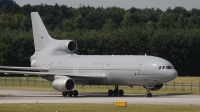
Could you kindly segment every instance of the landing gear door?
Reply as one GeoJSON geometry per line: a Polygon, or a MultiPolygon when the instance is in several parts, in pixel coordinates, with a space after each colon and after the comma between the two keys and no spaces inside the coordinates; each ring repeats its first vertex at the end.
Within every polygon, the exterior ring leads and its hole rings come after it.
{"type": "Polygon", "coordinates": [[[140,70],[139,74],[146,74],[146,64],[144,63],[145,64],[140,64],[140,70]]]}

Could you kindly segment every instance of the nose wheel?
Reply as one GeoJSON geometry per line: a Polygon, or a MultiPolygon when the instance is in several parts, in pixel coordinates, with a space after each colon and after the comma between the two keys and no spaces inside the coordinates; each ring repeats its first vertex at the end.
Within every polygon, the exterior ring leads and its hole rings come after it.
{"type": "Polygon", "coordinates": [[[150,86],[145,86],[146,90],[147,90],[146,97],[152,97],[152,93],[150,91],[150,86]]]}
{"type": "Polygon", "coordinates": [[[152,97],[152,94],[150,93],[146,93],[146,97],[152,97]]]}

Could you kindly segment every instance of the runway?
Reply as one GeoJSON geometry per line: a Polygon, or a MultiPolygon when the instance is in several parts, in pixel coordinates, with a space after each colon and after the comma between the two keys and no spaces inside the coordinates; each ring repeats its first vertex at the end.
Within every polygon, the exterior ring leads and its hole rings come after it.
{"type": "Polygon", "coordinates": [[[112,104],[116,101],[127,101],[127,104],[143,104],[162,105],[200,105],[200,95],[152,95],[154,96],[150,98],[146,98],[144,94],[126,94],[122,97],[110,97],[106,94],[93,94],[89,93],[87,94],[83,93],[82,95],[80,92],[78,97],[63,97],[60,92],[39,91],[23,90],[0,90],[0,94],[8,95],[5,97],[0,97],[0,104],[5,103],[73,103],[71,104],[76,103],[82,104],[80,103],[99,104],[112,104]]]}

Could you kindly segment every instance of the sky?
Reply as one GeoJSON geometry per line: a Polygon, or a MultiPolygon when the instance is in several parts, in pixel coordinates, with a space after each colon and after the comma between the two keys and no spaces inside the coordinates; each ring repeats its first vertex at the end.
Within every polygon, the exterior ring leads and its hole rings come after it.
{"type": "Polygon", "coordinates": [[[14,0],[18,5],[22,6],[27,4],[34,5],[40,5],[41,3],[49,5],[55,5],[56,2],[59,5],[67,5],[67,6],[76,8],[80,7],[80,3],[82,5],[88,6],[99,7],[104,7],[104,8],[108,7],[115,6],[123,8],[128,9],[132,7],[141,8],[141,9],[146,8],[159,8],[164,11],[168,8],[171,7],[172,9],[176,7],[176,6],[180,6],[186,8],[184,9],[190,10],[193,8],[195,8],[200,9],[200,0],[14,0]]]}

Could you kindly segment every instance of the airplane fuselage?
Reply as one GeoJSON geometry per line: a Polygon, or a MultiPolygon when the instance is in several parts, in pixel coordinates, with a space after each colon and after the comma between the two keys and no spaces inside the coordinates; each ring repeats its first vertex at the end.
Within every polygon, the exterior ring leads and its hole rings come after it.
{"type": "MultiPolygon", "coordinates": [[[[49,57],[47,56],[41,57],[37,59],[36,60],[35,66],[38,67],[44,67],[49,69],[49,72],[56,73],[75,73],[79,74],[81,73],[85,73],[93,75],[93,74],[100,73],[105,76],[105,78],[100,80],[93,80],[95,79],[87,80],[83,80],[80,78],[74,78],[76,84],[80,84],[101,85],[111,85],[115,84],[122,85],[127,85],[131,86],[140,85],[150,85],[161,84],[169,81],[172,80],[177,77],[177,73],[175,69],[169,69],[161,70],[160,71],[159,66],[173,66],[171,63],[164,59],[152,56],[124,55],[125,56],[119,55],[108,55],[104,56],[98,55],[79,55],[71,54],[73,55],[67,54],[69,55],[58,55],[49,57]]],[[[46,76],[43,78],[45,78],[52,81],[54,80],[53,76],[46,76]]]]}

